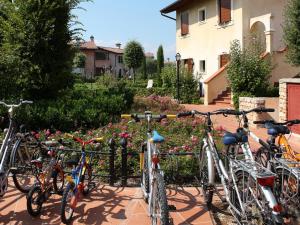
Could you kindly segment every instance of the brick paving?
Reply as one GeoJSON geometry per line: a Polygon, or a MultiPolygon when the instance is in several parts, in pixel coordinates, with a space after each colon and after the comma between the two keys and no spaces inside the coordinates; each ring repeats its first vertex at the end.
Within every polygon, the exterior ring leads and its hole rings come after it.
{"type": "MultiPolygon", "coordinates": [[[[74,214],[74,220],[73,224],[85,224],[90,225],[94,224],[109,225],[146,225],[151,223],[147,214],[147,206],[143,200],[140,188],[132,187],[123,188],[121,187],[112,187],[101,185],[91,192],[90,196],[82,199],[78,205],[74,214]]],[[[26,196],[10,186],[4,198],[0,199],[0,224],[19,225],[42,225],[51,224],[56,225],[60,224],[60,204],[61,196],[53,195],[50,198],[43,206],[42,215],[37,218],[33,218],[27,213],[26,206],[26,196]]],[[[197,188],[190,188],[168,188],[167,192],[168,196],[168,204],[176,206],[176,210],[170,213],[175,225],[212,225],[210,216],[203,204],[202,198],[200,192],[197,188]]]]}

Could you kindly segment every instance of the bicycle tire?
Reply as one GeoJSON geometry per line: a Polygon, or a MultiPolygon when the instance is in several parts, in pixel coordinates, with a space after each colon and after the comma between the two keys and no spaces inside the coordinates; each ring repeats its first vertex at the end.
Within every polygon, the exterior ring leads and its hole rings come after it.
{"type": "MultiPolygon", "coordinates": [[[[244,171],[239,171],[235,174],[236,178],[236,181],[239,192],[240,197],[246,212],[251,212],[251,215],[245,218],[242,218],[236,214],[234,217],[238,219],[240,224],[245,225],[281,225],[284,223],[277,223],[274,219],[272,215],[272,210],[268,208],[262,211],[260,207],[257,203],[259,200],[260,205],[264,205],[268,207],[267,201],[264,196],[263,192],[260,186],[256,184],[255,178],[251,176],[248,172],[244,171]],[[252,196],[255,192],[258,196],[252,196]]],[[[241,210],[240,204],[237,198],[237,194],[234,188],[231,188],[230,197],[231,201],[237,209],[241,210]]]]}
{"type": "Polygon", "coordinates": [[[213,190],[210,190],[208,186],[209,180],[208,175],[209,177],[208,164],[208,160],[206,152],[206,149],[204,149],[204,144],[202,141],[200,145],[199,164],[199,176],[200,186],[204,195],[204,199],[209,210],[211,206],[213,198],[213,190]]]}
{"type": "Polygon", "coordinates": [[[298,181],[297,183],[297,177],[289,171],[283,168],[278,168],[280,169],[276,169],[276,173],[278,177],[277,177],[275,189],[276,191],[276,195],[280,200],[287,215],[290,220],[290,224],[294,225],[299,224],[300,224],[300,185],[298,181]],[[286,186],[282,188],[282,184],[286,186]],[[297,186],[298,183],[298,188],[297,186]]]}
{"type": "Polygon", "coordinates": [[[85,197],[86,196],[90,193],[91,188],[90,190],[90,185],[92,181],[92,172],[91,165],[87,165],[85,171],[80,180],[83,184],[84,185],[82,193],[85,197]]]}
{"type": "Polygon", "coordinates": [[[268,161],[270,158],[270,152],[264,147],[260,147],[256,153],[255,156],[255,161],[262,165],[263,167],[267,168],[268,166],[268,161]]]}
{"type": "Polygon", "coordinates": [[[24,145],[21,144],[25,144],[28,143],[20,138],[15,142],[12,153],[10,157],[10,163],[11,167],[14,167],[18,170],[12,173],[12,175],[13,181],[15,186],[20,192],[24,193],[28,193],[35,182],[34,170],[31,164],[31,160],[35,158],[35,151],[31,152],[26,151],[26,146],[24,150],[24,145]]]}
{"type": "Polygon", "coordinates": [[[75,194],[71,185],[69,183],[64,191],[61,204],[61,221],[65,224],[70,224],[72,222],[72,218],[74,211],[75,210],[71,208],[71,201],[74,196],[76,198],[75,194]],[[66,216],[66,208],[68,205],[69,202],[70,204],[69,209],[70,207],[70,212],[69,216],[66,216]],[[68,198],[70,194],[70,199],[68,199],[68,198]]]}
{"type": "MultiPolygon", "coordinates": [[[[148,160],[148,155],[146,150],[144,153],[144,163],[142,171],[142,176],[141,181],[142,189],[143,187],[145,191],[148,195],[150,190],[149,183],[149,177],[148,160]]],[[[145,196],[144,194],[144,199],[147,204],[148,202],[148,198],[149,200],[148,196],[145,196]]]]}
{"type": "Polygon", "coordinates": [[[53,174],[53,188],[55,192],[55,193],[60,194],[64,193],[63,192],[65,179],[64,178],[64,174],[63,170],[59,170],[61,171],[54,171],[53,174]],[[58,178],[60,178],[61,179],[60,184],[59,186],[58,178]]]}
{"type": "MultiPolygon", "coordinates": [[[[152,197],[152,206],[153,208],[153,203],[155,203],[154,208],[157,204],[159,206],[160,214],[161,214],[160,223],[158,224],[163,225],[170,225],[169,220],[169,213],[167,199],[165,186],[163,177],[160,173],[156,173],[156,175],[154,175],[154,181],[152,193],[157,194],[153,196],[152,197]]],[[[152,225],[156,225],[155,216],[154,218],[151,214],[151,223],[152,225]]],[[[157,215],[156,211],[154,211],[154,214],[157,215]]]]}
{"type": "Polygon", "coordinates": [[[27,210],[30,215],[34,217],[36,217],[40,215],[41,213],[42,207],[44,200],[43,192],[40,186],[38,185],[34,185],[30,190],[27,196],[27,210]],[[37,192],[37,197],[36,201],[37,209],[34,209],[33,207],[33,203],[35,203],[34,194],[36,194],[37,192]]]}

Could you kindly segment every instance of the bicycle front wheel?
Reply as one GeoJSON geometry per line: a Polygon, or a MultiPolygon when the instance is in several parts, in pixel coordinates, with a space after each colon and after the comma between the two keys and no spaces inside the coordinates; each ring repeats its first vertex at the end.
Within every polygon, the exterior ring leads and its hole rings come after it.
{"type": "Polygon", "coordinates": [[[73,213],[77,203],[77,197],[74,191],[72,186],[69,184],[68,184],[63,194],[61,206],[61,221],[65,224],[70,224],[72,220],[73,213]]]}
{"type": "Polygon", "coordinates": [[[158,173],[153,177],[154,181],[152,189],[152,195],[150,204],[151,224],[154,225],[169,225],[169,214],[167,200],[166,191],[163,176],[159,173],[158,173]]]}
{"type": "Polygon", "coordinates": [[[144,152],[144,159],[142,171],[141,186],[141,187],[145,193],[143,193],[144,195],[144,199],[147,204],[148,202],[148,196],[147,196],[149,193],[149,176],[148,161],[148,157],[147,152],[144,152]]]}
{"type": "Polygon", "coordinates": [[[210,208],[212,203],[213,195],[213,190],[211,186],[210,188],[209,181],[209,176],[213,176],[213,174],[209,174],[215,172],[213,171],[209,171],[209,166],[207,153],[205,148],[204,147],[203,142],[200,147],[199,164],[199,176],[200,186],[202,190],[204,197],[205,200],[208,208],[210,208]]]}
{"type": "Polygon", "coordinates": [[[20,191],[24,193],[28,193],[35,182],[34,170],[31,164],[31,160],[33,160],[36,156],[36,149],[33,148],[33,149],[28,146],[28,144],[31,140],[30,137],[27,137],[26,140],[21,139],[18,139],[14,145],[10,160],[11,167],[16,171],[12,171],[13,176],[12,177],[16,188],[20,191]]]}

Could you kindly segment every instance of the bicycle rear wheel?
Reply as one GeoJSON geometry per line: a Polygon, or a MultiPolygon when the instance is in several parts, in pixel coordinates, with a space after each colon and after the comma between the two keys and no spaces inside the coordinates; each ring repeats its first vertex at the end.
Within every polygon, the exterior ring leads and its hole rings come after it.
{"type": "Polygon", "coordinates": [[[276,172],[278,176],[276,183],[276,192],[277,196],[282,204],[289,220],[289,224],[293,225],[297,225],[300,224],[300,186],[299,181],[296,176],[289,171],[285,169],[277,169],[276,172]]]}
{"type": "Polygon", "coordinates": [[[232,188],[230,196],[231,201],[236,208],[240,211],[243,206],[246,214],[242,217],[236,214],[235,213],[235,218],[238,219],[241,224],[246,225],[276,225],[283,224],[276,222],[273,218],[272,211],[273,210],[269,209],[268,202],[265,197],[261,188],[256,181],[248,172],[244,171],[238,171],[236,174],[236,180],[237,188],[239,191],[239,195],[241,199],[242,207],[239,201],[236,190],[232,188]]]}
{"type": "Polygon", "coordinates": [[[255,157],[255,161],[262,165],[262,166],[266,168],[268,167],[268,163],[270,158],[270,153],[266,148],[262,147],[260,147],[256,153],[255,157]]]}
{"type": "Polygon", "coordinates": [[[167,199],[165,186],[163,176],[159,173],[157,173],[154,177],[154,181],[152,191],[152,196],[150,204],[151,204],[150,208],[151,224],[154,225],[169,225],[169,215],[167,199]]]}
{"type": "Polygon", "coordinates": [[[40,186],[38,185],[32,187],[27,196],[27,210],[30,215],[34,217],[36,217],[39,215],[40,215],[42,209],[42,205],[44,201],[44,195],[42,190],[40,186]]]}
{"type": "Polygon", "coordinates": [[[10,160],[10,164],[13,169],[14,167],[14,171],[12,171],[13,176],[12,176],[15,187],[19,190],[24,193],[28,193],[32,186],[34,185],[35,181],[34,169],[31,164],[31,160],[32,160],[37,157],[36,153],[38,152],[37,149],[32,148],[29,148],[28,144],[31,140],[30,137],[27,137],[26,140],[19,138],[14,145],[10,160]]]}

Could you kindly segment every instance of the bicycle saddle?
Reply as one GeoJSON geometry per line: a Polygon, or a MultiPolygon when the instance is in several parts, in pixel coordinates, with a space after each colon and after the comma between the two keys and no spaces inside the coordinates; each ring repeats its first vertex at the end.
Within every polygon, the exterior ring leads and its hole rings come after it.
{"type": "Polygon", "coordinates": [[[223,141],[224,145],[231,145],[239,143],[244,143],[248,141],[248,137],[247,134],[241,131],[236,132],[238,133],[234,133],[228,132],[226,131],[223,137],[223,141]]]}
{"type": "Polygon", "coordinates": [[[289,128],[285,126],[281,125],[276,125],[269,123],[268,122],[265,126],[268,130],[267,129],[268,135],[270,135],[275,136],[281,134],[289,134],[290,132],[289,128]]]}
{"type": "Polygon", "coordinates": [[[160,143],[164,142],[165,138],[164,140],[164,136],[163,138],[157,131],[153,131],[153,135],[151,139],[152,139],[153,143],[160,143]]]}

